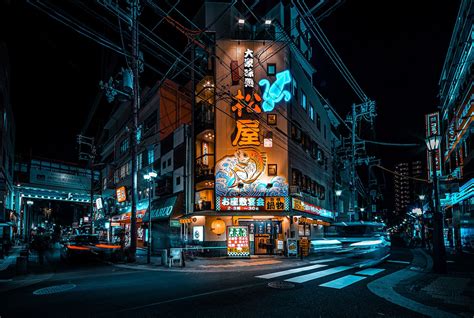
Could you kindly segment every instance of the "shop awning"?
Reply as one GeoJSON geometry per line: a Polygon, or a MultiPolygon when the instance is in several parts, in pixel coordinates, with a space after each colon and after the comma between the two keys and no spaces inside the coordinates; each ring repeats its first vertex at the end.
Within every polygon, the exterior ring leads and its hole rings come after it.
{"type": "MultiPolygon", "coordinates": [[[[182,214],[183,202],[183,194],[179,192],[179,194],[171,196],[164,198],[160,198],[155,200],[151,202],[151,220],[153,221],[166,220],[172,217],[182,214]]],[[[149,213],[148,209],[143,218],[143,221],[146,222],[149,220],[149,213]]]]}

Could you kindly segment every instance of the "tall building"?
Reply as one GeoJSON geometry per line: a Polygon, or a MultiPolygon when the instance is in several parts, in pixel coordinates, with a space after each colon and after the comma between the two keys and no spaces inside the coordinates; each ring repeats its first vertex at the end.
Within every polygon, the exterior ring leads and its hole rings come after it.
{"type": "Polygon", "coordinates": [[[216,254],[225,255],[275,254],[284,252],[287,239],[315,238],[324,236],[324,226],[335,220],[335,210],[339,203],[334,197],[336,188],[332,160],[335,123],[331,121],[328,109],[311,81],[316,70],[310,62],[312,55],[312,40],[303,16],[290,4],[279,3],[263,12],[257,9],[251,14],[245,9],[240,10],[226,3],[206,2],[195,17],[198,28],[208,30],[209,48],[196,48],[195,55],[199,57],[200,73],[205,75],[195,83],[196,90],[194,131],[195,149],[194,209],[183,221],[188,241],[210,247],[216,254]],[[247,233],[249,237],[242,242],[234,236],[247,233]]]}
{"type": "Polygon", "coordinates": [[[15,228],[12,224],[16,224],[16,220],[18,216],[18,211],[15,211],[14,202],[14,186],[13,181],[14,159],[15,127],[10,96],[10,73],[8,51],[5,44],[0,43],[0,135],[0,223],[7,223],[0,226],[0,238],[2,242],[9,241],[15,228]]]}
{"type": "Polygon", "coordinates": [[[439,83],[440,110],[439,115],[439,121],[441,138],[441,148],[439,156],[440,168],[443,173],[443,178],[447,180],[447,186],[441,186],[441,205],[444,211],[449,232],[448,242],[459,248],[472,248],[472,241],[474,237],[474,143],[474,87],[473,83],[474,77],[474,44],[473,40],[474,6],[473,1],[463,0],[461,3],[439,83]]]}

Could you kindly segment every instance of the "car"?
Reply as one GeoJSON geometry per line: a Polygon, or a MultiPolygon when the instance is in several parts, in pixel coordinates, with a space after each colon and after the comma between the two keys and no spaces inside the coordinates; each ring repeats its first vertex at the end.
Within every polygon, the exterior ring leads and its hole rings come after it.
{"type": "Polygon", "coordinates": [[[94,249],[95,245],[99,243],[98,236],[91,234],[81,234],[77,235],[71,235],[68,239],[63,241],[61,248],[60,253],[61,260],[66,261],[73,260],[86,259],[90,259],[96,257],[97,253],[94,249]]]}
{"type": "Polygon", "coordinates": [[[390,238],[384,223],[359,221],[360,222],[336,222],[325,228],[325,235],[324,239],[312,240],[311,244],[312,252],[327,252],[343,254],[349,258],[357,258],[374,261],[374,264],[384,261],[390,254],[390,249],[391,245],[390,238]]]}

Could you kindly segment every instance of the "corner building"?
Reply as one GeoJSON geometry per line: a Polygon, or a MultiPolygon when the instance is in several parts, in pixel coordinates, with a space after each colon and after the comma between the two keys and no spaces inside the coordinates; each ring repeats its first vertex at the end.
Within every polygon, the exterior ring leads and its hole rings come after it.
{"type": "Polygon", "coordinates": [[[188,243],[203,245],[213,255],[246,256],[253,254],[283,254],[293,249],[296,240],[303,238],[311,239],[324,237],[324,227],[334,220],[334,180],[331,161],[332,127],[326,110],[312,84],[311,78],[315,72],[309,61],[312,55],[311,40],[295,9],[280,3],[258,19],[248,20],[234,7],[226,3],[212,3],[206,2],[195,19],[200,27],[207,30],[208,48],[195,50],[199,72],[204,75],[195,82],[194,133],[195,146],[194,183],[194,210],[181,219],[188,243]]]}

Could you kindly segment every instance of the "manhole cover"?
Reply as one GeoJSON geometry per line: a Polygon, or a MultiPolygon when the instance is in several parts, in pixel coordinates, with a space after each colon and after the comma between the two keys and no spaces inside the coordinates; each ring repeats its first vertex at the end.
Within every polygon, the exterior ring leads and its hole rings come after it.
{"type": "Polygon", "coordinates": [[[276,281],[268,283],[268,287],[274,288],[277,289],[290,289],[295,287],[295,285],[291,283],[283,281],[276,281]]]}
{"type": "Polygon", "coordinates": [[[62,285],[58,285],[42,288],[34,291],[33,294],[36,295],[47,295],[51,294],[64,292],[72,289],[76,287],[76,285],[74,284],[64,284],[62,285]]]}

